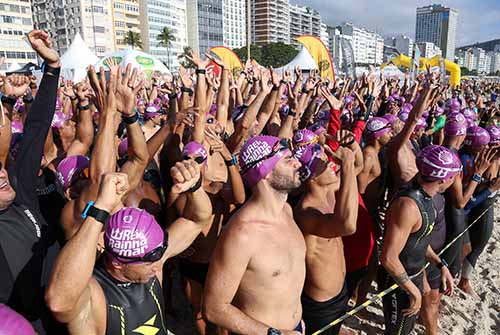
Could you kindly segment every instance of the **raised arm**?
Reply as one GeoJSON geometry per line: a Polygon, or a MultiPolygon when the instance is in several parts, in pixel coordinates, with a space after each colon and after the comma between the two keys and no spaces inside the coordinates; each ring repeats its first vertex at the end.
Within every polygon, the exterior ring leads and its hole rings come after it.
{"type": "Polygon", "coordinates": [[[166,229],[169,237],[169,246],[165,252],[164,259],[167,259],[179,254],[190,246],[194,240],[209,223],[212,215],[212,206],[208,196],[201,186],[201,180],[200,165],[193,160],[189,160],[178,162],[171,170],[171,174],[174,181],[174,185],[171,191],[180,194],[185,193],[187,201],[182,215],[183,221],[176,220],[171,226],[166,229]]]}
{"type": "Polygon", "coordinates": [[[75,86],[76,95],[78,98],[77,110],[78,108],[78,119],[76,133],[76,137],[67,150],[67,156],[80,155],[87,155],[89,149],[92,144],[94,136],[94,128],[91,108],[90,107],[91,103],[89,97],[90,93],[86,84],[80,83],[75,86]]]}
{"type": "MultiPolygon", "coordinates": [[[[92,303],[90,289],[92,274],[95,264],[99,237],[103,229],[104,224],[89,216],[85,220],[75,235],[68,241],[60,252],[56,260],[48,286],[46,294],[46,300],[50,310],[60,322],[68,323],[81,314],[85,307],[92,303]]],[[[104,176],[102,180],[94,207],[109,212],[119,206],[123,197],[129,189],[127,176],[120,173],[112,173],[104,176]]]]}
{"type": "Polygon", "coordinates": [[[33,30],[28,35],[28,39],[32,47],[45,62],[46,65],[44,74],[36,98],[33,103],[32,110],[27,117],[24,127],[24,135],[20,147],[15,166],[15,172],[17,179],[16,189],[17,195],[16,201],[38,207],[38,202],[35,190],[36,180],[40,166],[46,137],[54,114],[60,68],[60,63],[58,54],[52,47],[52,43],[47,33],[40,30],[33,30]]]}
{"type": "Polygon", "coordinates": [[[192,52],[189,58],[195,65],[197,67],[196,72],[197,78],[195,90],[195,108],[199,108],[200,113],[195,116],[193,133],[192,136],[192,140],[199,143],[203,143],[206,118],[205,108],[207,103],[206,102],[206,92],[207,88],[206,75],[206,67],[209,65],[210,61],[209,59],[202,60],[196,52],[192,52]]]}

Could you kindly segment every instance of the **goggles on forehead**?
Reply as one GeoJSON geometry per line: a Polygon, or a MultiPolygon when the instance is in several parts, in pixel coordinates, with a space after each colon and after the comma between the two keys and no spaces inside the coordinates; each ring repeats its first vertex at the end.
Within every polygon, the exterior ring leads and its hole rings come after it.
{"type": "Polygon", "coordinates": [[[266,160],[271,158],[280,152],[286,150],[292,150],[293,148],[292,144],[289,139],[285,138],[283,138],[274,145],[270,153],[266,155],[261,158],[256,160],[249,163],[242,169],[242,173],[245,173],[256,166],[260,163],[266,160]]]}

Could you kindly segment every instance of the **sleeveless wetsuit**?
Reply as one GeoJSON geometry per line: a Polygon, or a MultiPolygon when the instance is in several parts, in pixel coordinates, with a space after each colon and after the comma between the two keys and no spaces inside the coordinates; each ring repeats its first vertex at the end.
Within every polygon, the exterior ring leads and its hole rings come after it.
{"type": "MultiPolygon", "coordinates": [[[[436,210],[432,199],[420,186],[416,181],[412,181],[407,188],[403,189],[396,194],[395,199],[401,197],[409,197],[415,201],[419,209],[421,215],[422,225],[417,231],[410,234],[404,247],[399,256],[401,262],[409,276],[416,274],[422,269],[426,262],[425,254],[430,241],[436,217],[436,210]]],[[[398,288],[390,294],[383,297],[383,306],[385,322],[386,334],[390,335],[394,334],[401,335],[411,334],[417,316],[407,317],[403,315],[402,311],[410,306],[410,299],[407,293],[400,288],[398,288]]],[[[379,267],[378,278],[378,286],[380,291],[384,290],[393,285],[394,281],[383,267],[379,267]]],[[[423,287],[423,275],[421,274],[411,280],[419,289],[422,293],[423,287]]]]}
{"type": "Polygon", "coordinates": [[[163,309],[164,303],[162,289],[156,277],[154,277],[145,284],[125,283],[120,282],[115,279],[105,270],[103,264],[99,263],[94,270],[93,275],[99,283],[104,293],[106,299],[107,311],[106,335],[152,334],[159,335],[166,335],[168,334],[163,315],[163,309]]]}
{"type": "MultiPolygon", "coordinates": [[[[447,236],[446,231],[445,208],[445,198],[442,194],[438,194],[433,197],[433,199],[436,209],[437,214],[433,231],[432,230],[430,244],[432,248],[436,254],[440,252],[447,242],[446,237],[447,236]]],[[[441,272],[432,262],[426,270],[427,281],[432,289],[439,289],[441,285],[441,272]]]]}

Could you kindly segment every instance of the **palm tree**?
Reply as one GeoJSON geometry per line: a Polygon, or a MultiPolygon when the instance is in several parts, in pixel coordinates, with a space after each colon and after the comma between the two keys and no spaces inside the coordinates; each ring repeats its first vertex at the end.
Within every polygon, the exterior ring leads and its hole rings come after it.
{"type": "Polygon", "coordinates": [[[124,41],[127,45],[131,46],[133,49],[137,47],[137,48],[142,49],[142,44],[140,32],[128,31],[125,36],[124,41]]]}
{"type": "Polygon", "coordinates": [[[161,32],[157,36],[158,46],[161,47],[166,47],[167,51],[168,62],[168,66],[170,69],[170,47],[172,43],[172,42],[176,40],[173,30],[167,27],[164,27],[161,32]]]}
{"type": "Polygon", "coordinates": [[[188,46],[185,46],[183,49],[183,53],[177,56],[180,62],[180,66],[181,65],[185,68],[189,69],[193,69],[195,68],[194,64],[191,61],[190,62],[186,56],[190,56],[192,51],[192,48],[188,46]]]}

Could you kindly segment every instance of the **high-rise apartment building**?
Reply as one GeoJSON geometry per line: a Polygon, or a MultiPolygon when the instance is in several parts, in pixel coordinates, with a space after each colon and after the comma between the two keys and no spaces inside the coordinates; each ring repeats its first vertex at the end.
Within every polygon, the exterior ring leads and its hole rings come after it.
{"type": "Polygon", "coordinates": [[[114,46],[115,50],[123,49],[127,47],[126,43],[124,41],[125,36],[129,30],[130,31],[140,33],[140,9],[138,0],[114,0],[112,4],[112,10],[114,37],[114,46]]]}
{"type": "Polygon", "coordinates": [[[413,51],[414,42],[413,39],[407,36],[403,35],[398,35],[400,36],[389,37],[384,40],[384,44],[388,46],[394,47],[401,53],[407,56],[412,57],[413,51]]]}
{"type": "Polygon", "coordinates": [[[209,48],[223,45],[223,35],[224,31],[223,26],[223,0],[187,0],[187,23],[188,43],[191,48],[196,51],[202,53],[206,52],[209,48]]]}
{"type": "Polygon", "coordinates": [[[442,51],[444,57],[454,62],[458,17],[458,11],[455,9],[445,7],[441,5],[431,5],[429,6],[417,8],[416,15],[416,42],[431,42],[438,46],[442,51]]]}
{"type": "Polygon", "coordinates": [[[442,56],[442,50],[432,42],[421,42],[417,44],[421,52],[421,56],[427,58],[431,58],[437,55],[438,56],[442,56]]]}
{"type": "Polygon", "coordinates": [[[490,51],[487,53],[491,60],[490,66],[489,73],[494,74],[498,71],[500,71],[500,52],[490,51]]]}
{"type": "Polygon", "coordinates": [[[22,66],[29,62],[36,62],[36,55],[24,37],[27,33],[33,29],[31,0],[0,0],[0,57],[5,57],[6,59],[3,70],[9,67],[12,63],[16,63],[22,66]]]}
{"type": "Polygon", "coordinates": [[[223,45],[233,49],[242,47],[247,44],[247,25],[246,0],[223,0],[223,45]]]}
{"type": "Polygon", "coordinates": [[[294,5],[289,5],[290,21],[290,41],[292,45],[297,46],[301,44],[294,39],[302,35],[313,35],[321,38],[321,17],[318,11],[306,6],[294,5]]]}
{"type": "Polygon", "coordinates": [[[140,0],[140,26],[143,50],[158,58],[168,66],[170,70],[176,70],[179,66],[178,56],[183,53],[183,49],[188,43],[187,33],[186,6],[186,0],[140,0]],[[175,39],[169,48],[160,46],[157,37],[165,26],[172,30],[175,39]]]}
{"type": "Polygon", "coordinates": [[[351,42],[354,54],[355,63],[360,64],[367,64],[378,65],[383,62],[384,40],[380,34],[360,27],[355,26],[350,23],[344,23],[338,27],[343,38],[344,38],[351,42]]]}
{"type": "Polygon", "coordinates": [[[112,0],[33,0],[33,16],[36,27],[48,31],[55,43],[56,47],[60,53],[64,53],[68,48],[77,32],[79,32],[89,48],[99,57],[110,51],[114,50],[114,39],[109,37],[113,36],[112,0]]]}
{"type": "Polygon", "coordinates": [[[251,7],[251,23],[252,43],[258,44],[260,45],[275,42],[280,42],[290,44],[290,8],[288,0],[252,0],[251,7]]]}

